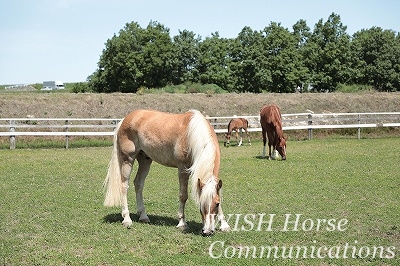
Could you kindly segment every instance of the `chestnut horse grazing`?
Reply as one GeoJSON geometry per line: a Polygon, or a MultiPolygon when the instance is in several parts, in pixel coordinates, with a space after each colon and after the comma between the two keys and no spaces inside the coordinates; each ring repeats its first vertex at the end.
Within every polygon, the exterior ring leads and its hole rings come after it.
{"type": "Polygon", "coordinates": [[[242,130],[244,130],[246,132],[248,139],[249,145],[251,145],[250,136],[247,129],[248,127],[248,120],[247,120],[243,118],[234,118],[229,122],[228,127],[228,132],[225,137],[224,147],[225,146],[229,146],[230,142],[230,139],[232,131],[235,131],[236,133],[236,139],[239,147],[240,146],[242,145],[242,138],[243,134],[242,130]],[[240,131],[240,142],[239,140],[238,131],[240,131]]]}
{"type": "Polygon", "coordinates": [[[283,160],[286,160],[286,140],[283,135],[282,126],[282,122],[281,113],[279,107],[275,105],[265,105],[260,111],[260,122],[262,127],[263,147],[263,158],[265,158],[266,148],[266,141],[268,135],[269,159],[272,159],[271,154],[271,146],[273,147],[273,151],[275,156],[275,150],[277,150],[281,156],[283,160]]]}
{"type": "MultiPolygon", "coordinates": [[[[191,110],[182,114],[173,114],[150,110],[136,110],[127,115],[116,127],[112,155],[104,185],[106,189],[104,206],[122,206],[123,226],[131,227],[132,222],[128,208],[127,194],[129,185],[129,180],[134,160],[138,160],[138,169],[134,181],[136,196],[137,210],[140,222],[150,222],[145,210],[142,193],[145,179],[148,173],[153,160],[165,166],[178,168],[180,192],[179,197],[180,202],[178,214],[179,222],[177,227],[183,230],[187,229],[184,211],[186,201],[188,197],[188,183],[191,178],[192,197],[199,206],[203,224],[202,234],[206,236],[214,233],[216,215],[221,223],[220,230],[225,231],[231,230],[225,219],[221,206],[221,192],[222,182],[218,177],[220,165],[220,152],[217,138],[213,129],[209,123],[199,111],[191,110]]],[[[169,179],[163,182],[171,182],[169,179]]]]}

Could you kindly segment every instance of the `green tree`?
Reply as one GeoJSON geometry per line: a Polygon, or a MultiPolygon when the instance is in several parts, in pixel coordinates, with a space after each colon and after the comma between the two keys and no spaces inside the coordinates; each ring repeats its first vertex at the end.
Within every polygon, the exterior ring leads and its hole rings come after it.
{"type": "Polygon", "coordinates": [[[175,68],[173,71],[173,75],[172,79],[174,84],[181,84],[186,82],[195,83],[199,81],[199,76],[198,65],[197,61],[199,57],[199,45],[201,41],[201,37],[197,36],[191,31],[185,30],[179,31],[179,35],[173,37],[175,68]]]}
{"type": "Polygon", "coordinates": [[[347,27],[343,25],[339,15],[332,13],[325,22],[321,19],[316,23],[312,33],[305,20],[300,20],[293,25],[293,33],[274,21],[260,32],[245,26],[235,39],[221,38],[217,32],[203,40],[192,31],[184,30],[171,39],[168,28],[157,22],[150,22],[144,30],[135,22],[127,23],[124,28],[107,41],[95,72],[87,78],[88,90],[99,92],[136,92],[140,87],[159,88],[171,84],[193,83],[214,84],[228,91],[247,92],[292,92],[297,88],[307,87],[310,83],[316,91],[335,91],[340,84],[360,84],[371,85],[381,91],[393,91],[400,90],[400,34],[377,27],[357,32],[351,38],[346,32],[347,27]]]}
{"type": "Polygon", "coordinates": [[[346,32],[347,27],[343,25],[339,15],[332,13],[324,24],[322,19],[316,24],[313,32],[306,42],[304,49],[304,54],[305,64],[311,72],[311,82],[317,91],[334,91],[340,83],[347,83],[351,77],[351,66],[350,37],[346,32]]]}
{"type": "Polygon", "coordinates": [[[176,68],[174,58],[175,57],[173,44],[169,34],[169,29],[157,22],[150,22],[143,35],[142,46],[142,50],[137,52],[141,53],[143,61],[141,68],[143,72],[143,85],[149,88],[158,88],[163,87],[172,81],[172,71],[176,68]]]}
{"type": "Polygon", "coordinates": [[[160,87],[164,86],[170,81],[172,70],[175,66],[173,64],[173,50],[172,41],[169,35],[169,29],[156,22],[150,22],[147,28],[143,30],[137,22],[126,23],[124,29],[120,30],[119,35],[115,35],[106,42],[106,46],[101,56],[98,64],[98,68],[92,75],[88,77],[89,86],[92,90],[100,92],[113,92],[117,91],[124,92],[136,92],[141,86],[152,87],[160,87]]]}
{"type": "Polygon", "coordinates": [[[305,20],[301,19],[292,26],[293,30],[293,34],[295,39],[297,43],[297,55],[299,58],[300,64],[296,70],[298,78],[298,87],[302,93],[304,91],[307,89],[310,82],[310,71],[308,67],[306,67],[306,52],[307,42],[311,35],[312,34],[305,20]]]}
{"type": "Polygon", "coordinates": [[[143,74],[139,67],[141,61],[143,61],[143,57],[140,53],[142,46],[141,42],[142,38],[143,30],[138,23],[132,22],[125,25],[124,29],[120,30],[119,35],[115,35],[110,39],[107,40],[105,47],[98,63],[98,70],[88,78],[89,85],[94,91],[103,92],[113,92],[117,91],[126,92],[136,92],[139,87],[143,84],[143,74]]]}
{"type": "Polygon", "coordinates": [[[380,91],[393,91],[400,90],[400,36],[391,30],[384,30],[379,27],[373,27],[367,30],[363,30],[356,32],[353,36],[352,46],[356,59],[355,63],[359,73],[354,81],[355,82],[361,84],[371,85],[380,91]]]}
{"type": "Polygon", "coordinates": [[[306,45],[307,41],[311,36],[312,33],[311,33],[310,29],[307,24],[305,20],[301,19],[292,26],[293,30],[293,35],[295,36],[297,43],[297,45],[299,49],[304,47],[306,45]]]}
{"type": "Polygon", "coordinates": [[[294,92],[295,88],[301,85],[308,79],[306,74],[307,70],[303,65],[301,60],[301,56],[297,49],[298,41],[295,37],[295,35],[289,32],[286,28],[282,27],[279,23],[271,22],[271,24],[263,30],[263,45],[264,55],[263,60],[265,69],[269,69],[270,75],[269,79],[263,79],[263,87],[267,88],[268,91],[275,92],[294,92]]]}
{"type": "Polygon", "coordinates": [[[219,33],[215,32],[216,33],[212,33],[211,37],[208,37],[199,44],[199,58],[197,62],[198,65],[197,68],[199,72],[199,81],[204,84],[215,84],[222,88],[226,88],[228,91],[232,87],[230,79],[231,75],[231,71],[229,67],[231,59],[229,55],[229,49],[231,41],[230,39],[220,38],[219,33]]]}
{"type": "Polygon", "coordinates": [[[262,86],[261,81],[263,76],[266,80],[265,73],[267,72],[263,70],[262,67],[260,58],[262,54],[262,36],[260,32],[254,31],[249,27],[244,27],[235,39],[231,41],[230,52],[231,62],[230,67],[232,71],[231,79],[234,85],[233,86],[234,90],[241,92],[255,92],[257,93],[262,92],[262,86]]]}

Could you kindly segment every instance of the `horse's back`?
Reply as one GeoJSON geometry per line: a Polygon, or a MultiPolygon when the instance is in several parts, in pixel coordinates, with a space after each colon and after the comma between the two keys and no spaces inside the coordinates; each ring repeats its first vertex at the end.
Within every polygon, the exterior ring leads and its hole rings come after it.
{"type": "Polygon", "coordinates": [[[180,114],[169,113],[153,110],[148,110],[144,109],[142,110],[135,110],[128,114],[124,119],[121,126],[126,128],[133,129],[150,130],[156,133],[159,131],[172,130],[176,131],[176,130],[181,128],[187,126],[188,123],[192,114],[191,112],[188,112],[180,114]]]}
{"type": "Polygon", "coordinates": [[[244,118],[240,118],[242,125],[243,128],[247,128],[248,126],[248,120],[244,118]]]}
{"type": "Polygon", "coordinates": [[[248,126],[248,121],[244,118],[232,118],[228,125],[228,130],[232,131],[233,130],[237,130],[241,128],[247,128],[248,126]]]}
{"type": "Polygon", "coordinates": [[[277,126],[281,126],[281,113],[279,107],[276,105],[266,105],[261,109],[260,114],[260,121],[262,125],[268,125],[266,124],[277,126]]]}
{"type": "Polygon", "coordinates": [[[186,133],[189,121],[193,113],[189,112],[178,114],[168,113],[152,110],[135,110],[128,114],[124,119],[121,125],[118,133],[118,137],[121,145],[128,147],[128,152],[136,152],[140,150],[144,151],[151,159],[167,166],[177,167],[181,161],[187,160],[185,151],[186,149],[186,133]]]}

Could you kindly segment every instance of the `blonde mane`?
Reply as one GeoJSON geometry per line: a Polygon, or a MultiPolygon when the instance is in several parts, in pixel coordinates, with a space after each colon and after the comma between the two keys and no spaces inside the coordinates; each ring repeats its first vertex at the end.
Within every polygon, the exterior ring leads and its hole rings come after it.
{"type": "Polygon", "coordinates": [[[215,150],[217,148],[212,135],[211,128],[202,114],[196,110],[189,110],[193,113],[188,126],[187,135],[188,147],[190,147],[189,153],[191,154],[192,160],[192,165],[188,170],[191,176],[192,192],[192,196],[196,203],[203,207],[212,200],[213,195],[215,195],[217,182],[216,178],[213,174],[216,153],[215,150]],[[202,191],[199,191],[198,179],[204,184],[202,191]]]}

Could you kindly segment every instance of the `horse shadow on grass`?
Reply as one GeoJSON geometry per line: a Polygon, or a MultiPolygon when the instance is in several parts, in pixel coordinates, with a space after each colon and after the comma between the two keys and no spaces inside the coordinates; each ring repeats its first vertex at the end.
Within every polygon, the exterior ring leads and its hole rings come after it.
{"type": "MultiPolygon", "coordinates": [[[[150,222],[148,225],[157,226],[166,226],[175,227],[178,223],[178,219],[170,217],[165,216],[153,215],[148,215],[150,222]]],[[[188,229],[182,232],[196,235],[201,235],[202,223],[199,223],[195,221],[187,221],[188,227],[188,229]]],[[[103,217],[103,222],[106,223],[122,223],[123,219],[121,215],[121,213],[112,213],[103,217]]],[[[130,214],[130,218],[131,218],[133,222],[133,227],[135,223],[140,223],[138,222],[139,218],[139,215],[135,214],[130,214]]]]}

